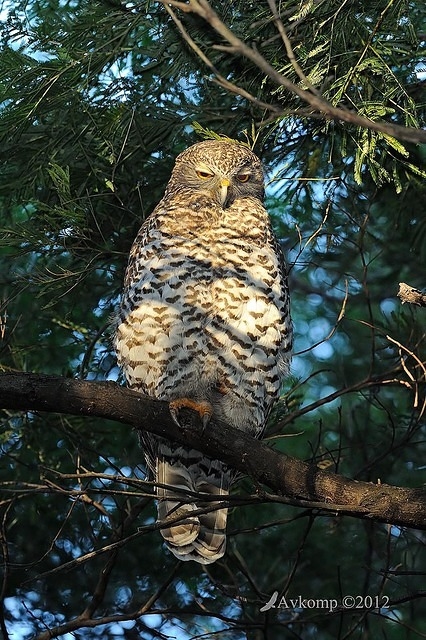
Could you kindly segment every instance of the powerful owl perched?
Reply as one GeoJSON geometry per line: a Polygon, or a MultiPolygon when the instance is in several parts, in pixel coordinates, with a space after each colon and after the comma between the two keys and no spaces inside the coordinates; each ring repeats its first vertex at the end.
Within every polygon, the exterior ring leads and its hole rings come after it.
{"type": "MultiPolygon", "coordinates": [[[[125,280],[115,344],[119,363],[131,388],[154,398],[168,401],[175,420],[183,406],[198,411],[206,427],[211,416],[217,424],[223,423],[260,437],[272,407],[278,398],[282,381],[288,370],[292,341],[292,333],[285,263],[263,204],[264,187],[262,166],[258,158],[243,144],[211,140],[194,144],[178,156],[163,198],[141,228],[131,249],[125,280]]],[[[193,514],[201,508],[212,508],[212,496],[225,500],[234,474],[222,461],[210,459],[200,452],[145,433],[142,438],[149,466],[157,483],[158,519],[166,545],[180,559],[209,564],[225,553],[227,509],[222,507],[204,514],[193,514]]]]}

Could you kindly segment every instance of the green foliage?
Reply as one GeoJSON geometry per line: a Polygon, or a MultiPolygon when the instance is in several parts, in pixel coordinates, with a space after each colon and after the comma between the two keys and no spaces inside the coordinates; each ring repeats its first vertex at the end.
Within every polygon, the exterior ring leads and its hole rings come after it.
{"type": "MultiPolygon", "coordinates": [[[[286,114],[275,117],[211,81],[210,72],[183,39],[161,3],[81,2],[6,2],[7,17],[0,30],[0,371],[15,369],[94,379],[120,379],[111,347],[111,317],[116,308],[129,248],[140,224],[160,199],[176,154],[201,137],[225,136],[248,145],[261,155],[268,170],[267,205],[289,260],[296,341],[293,369],[267,434],[276,448],[354,478],[405,486],[421,486],[424,481],[424,310],[401,307],[395,296],[400,280],[422,289],[426,251],[425,185],[422,180],[426,150],[377,132],[312,118],[296,97],[273,84],[253,63],[214,47],[224,43],[207,24],[192,14],[178,14],[189,33],[222,75],[259,99],[282,109],[286,114]]],[[[279,496],[267,496],[245,478],[236,489],[230,522],[228,555],[205,571],[193,563],[178,563],[164,550],[156,527],[152,485],[143,481],[143,455],[132,432],[120,425],[97,420],[3,411],[0,435],[1,541],[3,555],[2,628],[18,638],[41,638],[46,629],[75,621],[75,627],[56,632],[62,638],[191,638],[195,637],[248,638],[417,638],[425,634],[423,533],[287,506],[279,496]],[[276,589],[288,598],[339,599],[344,595],[389,597],[390,610],[281,608],[259,611],[276,589]],[[98,626],[86,628],[76,619],[96,598],[98,626]]],[[[278,5],[297,59],[309,81],[334,105],[346,106],[367,117],[412,126],[424,124],[424,81],[417,75],[424,47],[420,42],[424,8],[422,2],[280,2],[278,5]]],[[[235,33],[295,82],[302,84],[287,56],[266,2],[212,3],[216,11],[235,33]]]]}

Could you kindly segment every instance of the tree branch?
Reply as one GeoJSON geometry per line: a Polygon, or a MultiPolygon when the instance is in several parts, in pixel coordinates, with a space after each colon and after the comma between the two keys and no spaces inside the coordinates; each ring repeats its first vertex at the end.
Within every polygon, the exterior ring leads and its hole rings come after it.
{"type": "MultiPolygon", "coordinates": [[[[204,19],[228,44],[224,45],[215,45],[214,48],[233,54],[242,56],[250,60],[278,86],[284,87],[297,96],[304,102],[309,104],[313,110],[313,117],[318,112],[330,120],[341,121],[382,133],[403,141],[415,143],[426,143],[426,131],[417,128],[404,126],[383,121],[375,121],[360,115],[354,111],[341,107],[335,107],[316,91],[307,90],[297,85],[275,69],[257,50],[246,44],[233,33],[218,16],[207,0],[190,0],[189,4],[176,0],[159,0],[164,6],[169,5],[180,9],[186,13],[193,13],[204,19]]],[[[277,107],[272,105],[266,107],[273,111],[276,118],[277,107]]],[[[209,66],[214,72],[214,66],[209,62],[209,66]]],[[[242,95],[240,91],[235,91],[235,84],[233,92],[242,95]]],[[[200,58],[205,62],[205,54],[200,58]]]]}
{"type": "Polygon", "coordinates": [[[210,60],[198,46],[188,33],[187,31],[172,9],[169,3],[163,5],[172,18],[181,34],[184,39],[197,55],[211,71],[215,77],[213,81],[226,90],[231,92],[244,98],[258,107],[273,112],[278,117],[280,110],[269,104],[261,101],[244,89],[231,82],[222,76],[210,60]]]}
{"type": "Polygon", "coordinates": [[[100,417],[113,420],[142,429],[195,448],[211,457],[220,459],[236,469],[245,473],[280,494],[317,504],[319,509],[327,509],[337,514],[342,514],[426,530],[426,491],[350,480],[342,476],[321,470],[312,465],[282,454],[239,430],[211,422],[207,430],[203,431],[200,421],[191,411],[182,414],[184,424],[180,430],[171,418],[167,403],[147,398],[136,392],[109,382],[92,382],[39,374],[15,372],[0,375],[0,408],[24,411],[41,411],[100,417]]]}
{"type": "Polygon", "coordinates": [[[426,307],[426,294],[419,290],[405,283],[401,282],[399,285],[399,290],[397,294],[401,300],[402,304],[406,303],[413,304],[420,306],[426,307]]]}

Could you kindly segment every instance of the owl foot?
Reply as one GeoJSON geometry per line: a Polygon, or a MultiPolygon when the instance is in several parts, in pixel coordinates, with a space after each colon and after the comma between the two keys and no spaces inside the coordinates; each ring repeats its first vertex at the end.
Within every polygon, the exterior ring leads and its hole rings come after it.
{"type": "Polygon", "coordinates": [[[203,430],[208,425],[213,413],[212,405],[206,401],[198,402],[188,398],[182,397],[170,402],[169,403],[169,409],[172,417],[177,426],[181,428],[178,417],[179,410],[183,408],[188,408],[198,413],[203,423],[203,430]]]}

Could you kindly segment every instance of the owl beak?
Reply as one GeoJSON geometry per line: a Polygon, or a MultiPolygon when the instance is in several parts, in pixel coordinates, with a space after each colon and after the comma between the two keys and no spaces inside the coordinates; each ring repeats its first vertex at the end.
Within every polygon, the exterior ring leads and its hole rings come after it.
{"type": "Polygon", "coordinates": [[[228,198],[228,190],[230,186],[230,180],[227,178],[222,178],[220,181],[219,195],[219,199],[222,206],[223,207],[224,207],[228,198]]]}

